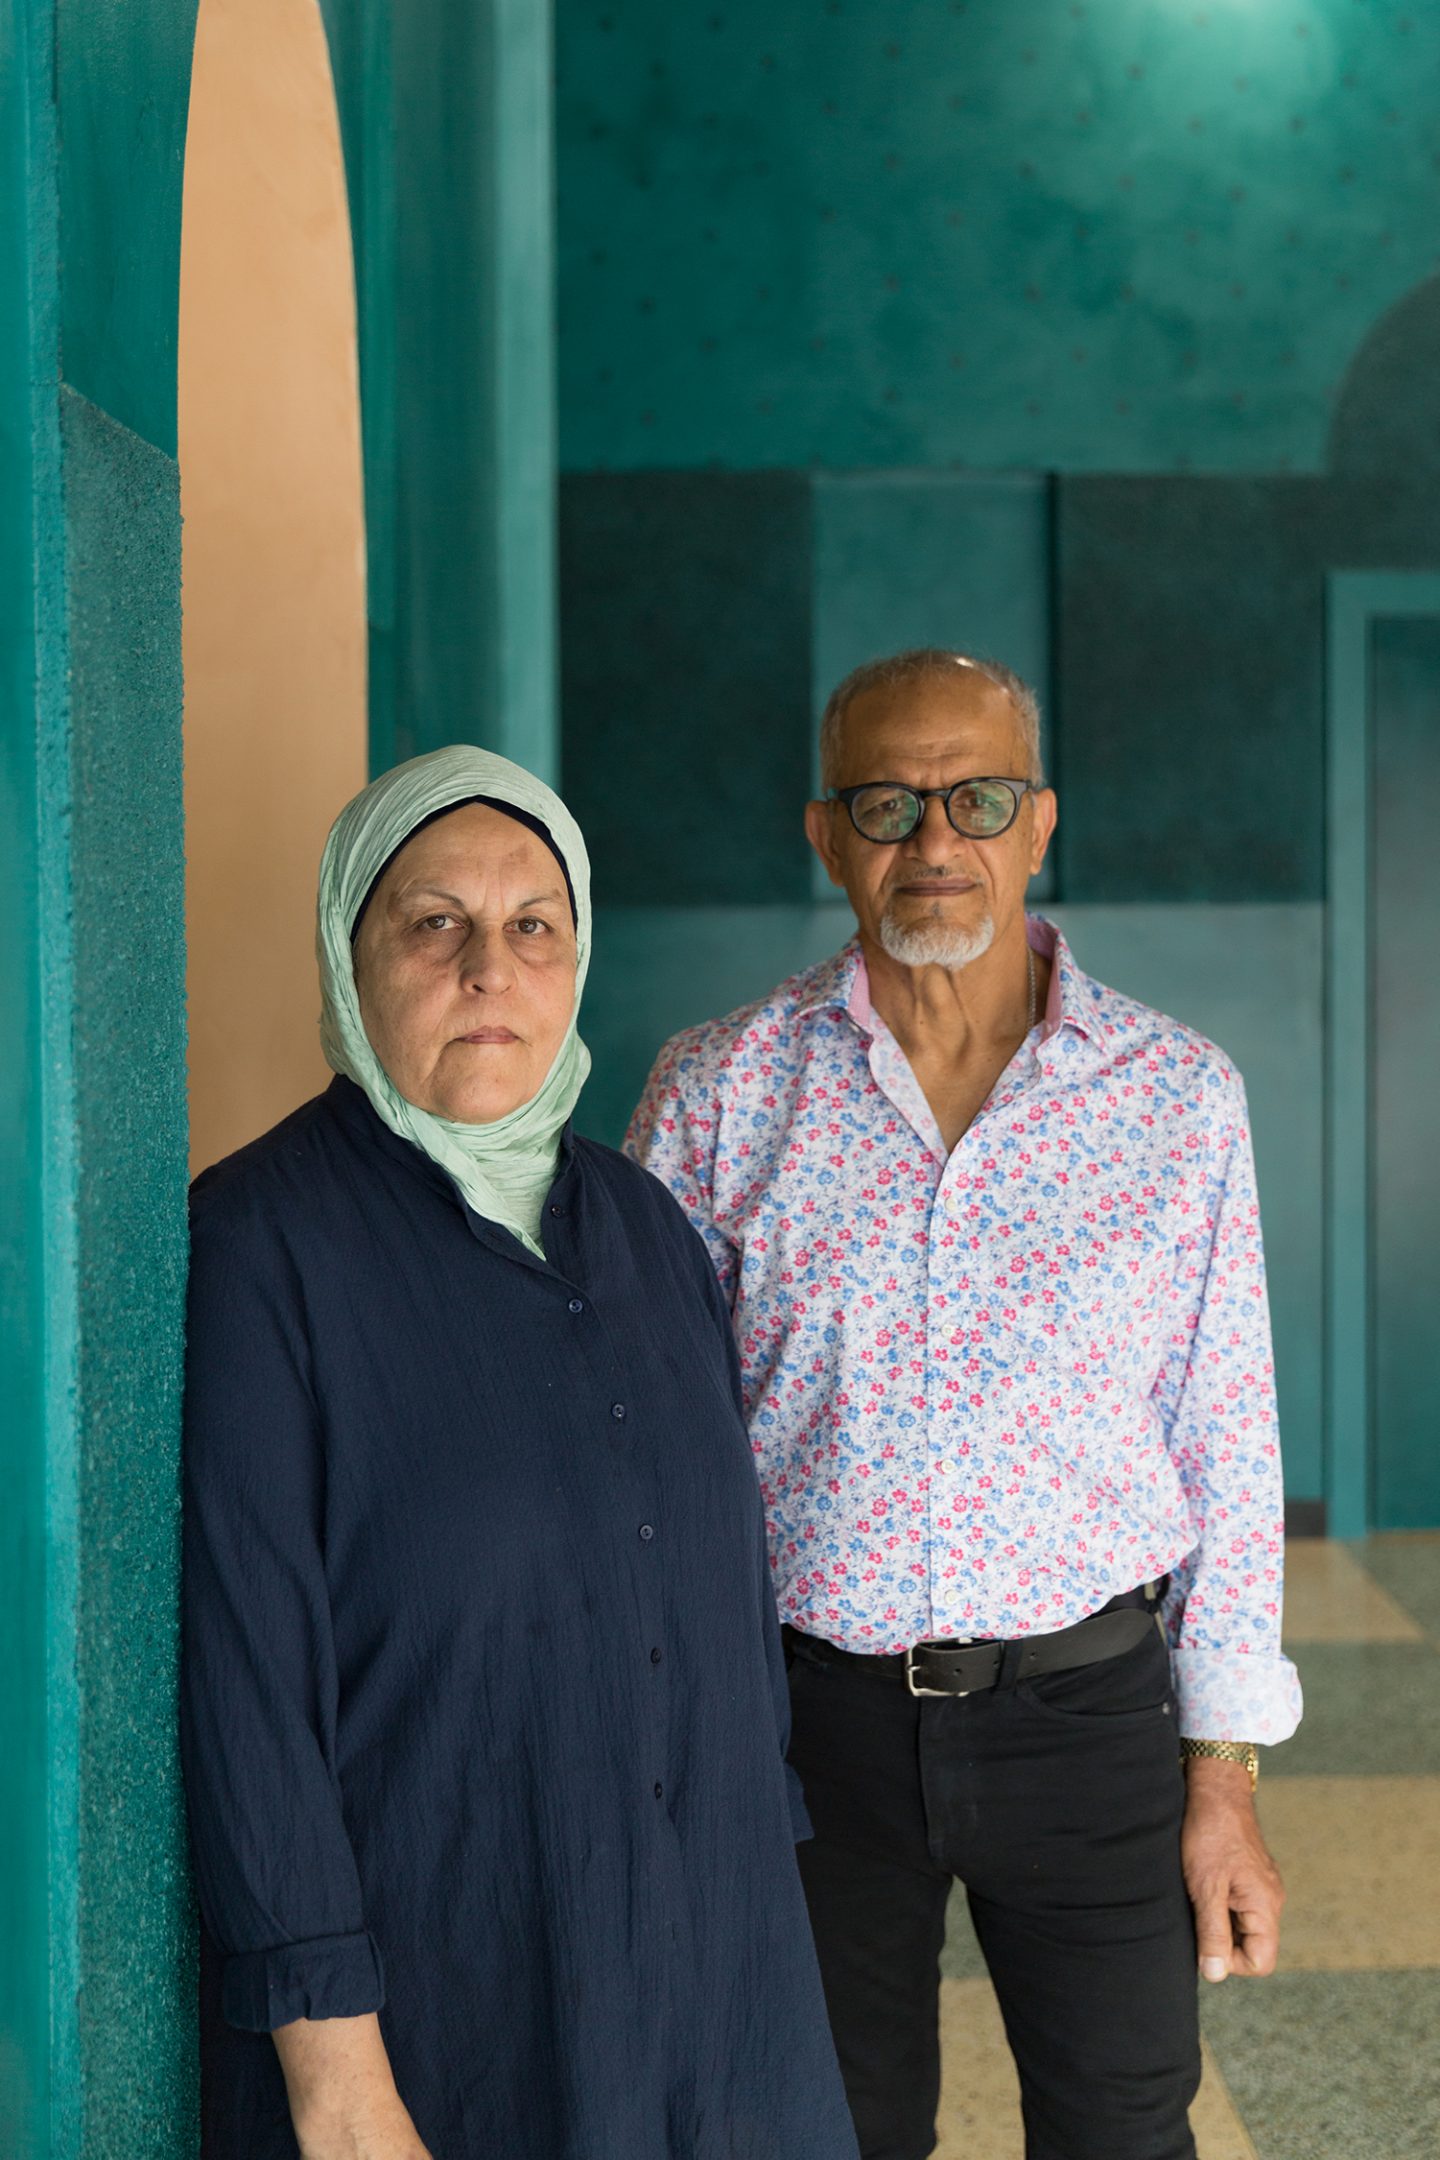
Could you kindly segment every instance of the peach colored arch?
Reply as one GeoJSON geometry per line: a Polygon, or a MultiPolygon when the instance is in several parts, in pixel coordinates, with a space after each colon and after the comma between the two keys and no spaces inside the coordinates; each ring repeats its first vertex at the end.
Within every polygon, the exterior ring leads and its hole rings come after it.
{"type": "Polygon", "coordinates": [[[338,806],[365,781],[367,760],[365,542],[353,264],[343,163],[326,38],[316,0],[200,0],[184,186],[179,337],[179,452],[182,488],[188,969],[192,1167],[199,1168],[254,1137],[326,1083],[317,1041],[313,917],[315,871],[325,832],[338,806]]]}

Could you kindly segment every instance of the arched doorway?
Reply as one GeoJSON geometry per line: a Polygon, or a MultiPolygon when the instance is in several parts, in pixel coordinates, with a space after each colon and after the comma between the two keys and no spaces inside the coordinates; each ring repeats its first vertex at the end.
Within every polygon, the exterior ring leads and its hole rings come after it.
{"type": "Polygon", "coordinates": [[[185,177],[179,333],[179,447],[183,519],[183,641],[191,1164],[196,1170],[254,1137],[325,1083],[317,1039],[313,920],[315,870],[329,819],[367,775],[364,523],[353,263],[343,161],[326,37],[315,0],[201,0],[196,38],[185,177]]]}

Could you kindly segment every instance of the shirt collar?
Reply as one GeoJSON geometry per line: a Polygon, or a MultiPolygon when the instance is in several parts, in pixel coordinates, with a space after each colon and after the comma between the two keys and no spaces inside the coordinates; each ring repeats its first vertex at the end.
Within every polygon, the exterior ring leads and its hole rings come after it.
{"type": "Polygon", "coordinates": [[[810,970],[808,984],[796,1008],[796,1017],[801,1018],[822,1010],[849,1009],[862,963],[862,957],[858,937],[850,940],[839,952],[810,970]]]}
{"type": "MultiPolygon", "coordinates": [[[[1028,915],[1027,934],[1033,950],[1054,962],[1048,1001],[1040,1033],[1044,1042],[1070,1028],[1100,1050],[1109,1045],[1111,1030],[1100,1007],[1095,987],[1077,964],[1059,927],[1040,915],[1028,915]]],[[[822,1010],[844,1010],[861,1030],[868,1032],[870,1009],[867,977],[858,937],[850,940],[840,951],[811,970],[808,986],[796,1008],[797,1019],[822,1010]]]]}
{"type": "Polygon", "coordinates": [[[1068,1028],[1080,1034],[1099,1051],[1109,1047],[1112,1030],[1100,1006],[1095,984],[1079,967],[1060,928],[1043,916],[1031,915],[1027,917],[1027,932],[1032,949],[1053,962],[1050,990],[1041,1030],[1041,1041],[1048,1041],[1068,1028]]]}

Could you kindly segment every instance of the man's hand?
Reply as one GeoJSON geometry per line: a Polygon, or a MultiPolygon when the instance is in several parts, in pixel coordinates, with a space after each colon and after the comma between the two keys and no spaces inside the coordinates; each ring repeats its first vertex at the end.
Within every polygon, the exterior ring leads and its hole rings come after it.
{"type": "Polygon", "coordinates": [[[1200,1974],[1209,1981],[1222,1981],[1228,1974],[1264,1976],[1274,1972],[1278,1953],[1280,1916],[1285,1894],[1280,1874],[1263,1841],[1244,1765],[1220,1760],[1192,1758],[1186,1763],[1187,1799],[1182,1832],[1182,1859],[1185,1882],[1195,1913],[1200,1974]]]}
{"type": "Polygon", "coordinates": [[[302,2160],[431,2160],[396,2089],[377,2016],[372,2015],[311,2021],[303,2018],[276,2030],[273,2037],[285,2076],[291,2113],[302,2160]]]}

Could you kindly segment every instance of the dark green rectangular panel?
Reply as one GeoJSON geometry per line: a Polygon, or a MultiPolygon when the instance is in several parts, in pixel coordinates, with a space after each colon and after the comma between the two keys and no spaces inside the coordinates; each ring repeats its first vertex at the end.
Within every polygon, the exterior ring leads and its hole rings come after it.
{"type": "Polygon", "coordinates": [[[1324,579],[1331,568],[1430,568],[1439,553],[1433,491],[1420,477],[1387,479],[1069,478],[1058,482],[1057,692],[1065,750],[1059,836],[1061,889],[1068,900],[1302,900],[1322,897],[1324,886],[1324,579]]]}
{"type": "Polygon", "coordinates": [[[1323,483],[1172,479],[1062,481],[1059,490],[1058,673],[1066,757],[1057,840],[1061,891],[1071,901],[1311,899],[1323,890],[1323,590],[1314,532],[1323,483]]]}
{"type": "Polygon", "coordinates": [[[561,492],[561,668],[565,789],[590,843],[598,901],[673,906],[715,901],[754,904],[805,900],[810,876],[801,818],[811,783],[811,504],[805,475],[638,474],[568,476],[561,492]]]}
{"type": "Polygon", "coordinates": [[[1373,1495],[1375,1524],[1381,1528],[1440,1527],[1440,1368],[1435,1349],[1436,1314],[1440,1312],[1440,1148],[1436,1147],[1435,1114],[1440,1057],[1440,1001],[1434,993],[1431,957],[1440,947],[1440,895],[1436,882],[1436,848],[1440,825],[1440,619],[1377,619],[1372,630],[1371,725],[1373,763],[1372,966],[1373,1495]]]}

